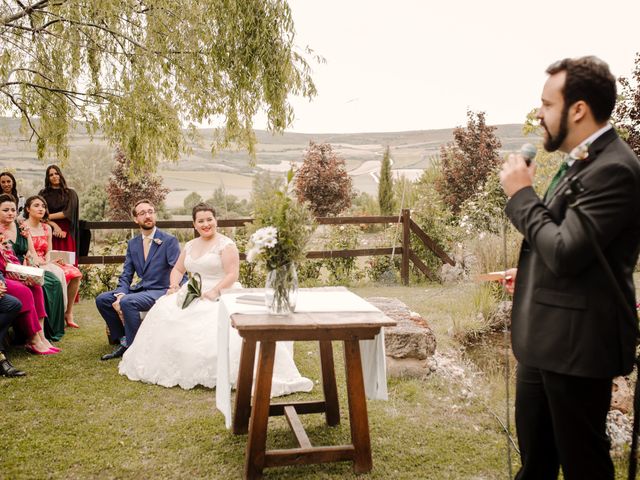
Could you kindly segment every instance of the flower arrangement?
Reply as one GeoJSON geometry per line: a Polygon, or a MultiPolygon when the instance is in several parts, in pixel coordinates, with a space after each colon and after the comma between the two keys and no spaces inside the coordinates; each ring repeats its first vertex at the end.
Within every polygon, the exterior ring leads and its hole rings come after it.
{"type": "Polygon", "coordinates": [[[281,187],[271,185],[254,200],[256,207],[254,214],[254,231],[249,240],[246,253],[248,262],[263,261],[268,272],[265,299],[271,313],[280,314],[292,312],[295,307],[295,295],[297,291],[297,275],[294,266],[305,258],[305,249],[315,228],[313,216],[307,206],[291,197],[290,188],[294,175],[293,168],[288,172],[286,183],[281,187]]]}
{"type": "Polygon", "coordinates": [[[291,197],[290,188],[294,175],[293,168],[287,174],[287,180],[284,186],[279,188],[271,186],[261,193],[262,198],[255,199],[256,208],[254,214],[253,232],[247,246],[247,261],[252,262],[258,260],[264,260],[267,270],[272,270],[290,263],[302,261],[305,257],[305,250],[308,242],[315,228],[313,217],[307,206],[291,197]]]}

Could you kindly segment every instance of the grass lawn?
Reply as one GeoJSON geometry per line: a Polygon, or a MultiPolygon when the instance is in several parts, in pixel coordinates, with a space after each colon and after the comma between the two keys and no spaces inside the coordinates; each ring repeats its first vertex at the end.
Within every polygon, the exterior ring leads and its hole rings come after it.
{"type": "MultiPolygon", "coordinates": [[[[151,478],[156,479],[191,478],[236,479],[242,476],[246,436],[236,436],[224,428],[223,416],[214,407],[214,391],[202,387],[187,391],[129,381],[117,373],[117,361],[101,362],[98,357],[112,349],[106,342],[104,325],[92,302],[84,300],[77,306],[76,317],[83,328],[68,332],[59,344],[64,352],[51,356],[32,356],[17,348],[9,351],[13,364],[29,373],[27,377],[16,379],[0,378],[0,395],[3,413],[0,425],[0,478],[13,479],[151,478]]],[[[434,374],[423,380],[389,378],[389,401],[368,401],[368,407],[373,453],[373,470],[369,475],[355,476],[349,463],[266,469],[265,479],[507,479],[505,436],[491,411],[504,412],[503,395],[497,378],[482,375],[476,378],[476,387],[470,396],[459,382],[434,374]]],[[[397,297],[422,314],[433,326],[439,341],[438,350],[451,350],[457,347],[449,335],[461,291],[466,291],[466,286],[441,287],[418,286],[414,287],[370,287],[353,289],[361,295],[397,297]]],[[[341,407],[341,425],[333,428],[325,427],[322,415],[304,415],[302,420],[314,445],[345,443],[350,437],[342,357],[338,350],[336,358],[341,407]]],[[[296,344],[296,361],[302,373],[317,382],[320,378],[316,344],[300,342],[296,344]]],[[[282,417],[269,420],[268,448],[296,446],[282,417]]],[[[318,385],[312,393],[295,395],[300,399],[319,398],[322,389],[318,385]]],[[[512,452],[515,470],[518,456],[512,452]]],[[[617,477],[623,478],[621,467],[617,477]]]]}

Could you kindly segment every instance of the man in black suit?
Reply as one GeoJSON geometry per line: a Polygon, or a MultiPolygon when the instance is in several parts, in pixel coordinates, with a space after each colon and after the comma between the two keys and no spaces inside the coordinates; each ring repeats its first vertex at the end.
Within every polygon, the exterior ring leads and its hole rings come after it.
{"type": "Polygon", "coordinates": [[[512,345],[518,364],[516,380],[516,421],[522,464],[516,479],[556,479],[561,465],[565,479],[614,479],[614,471],[605,429],[613,377],[628,374],[632,370],[637,334],[637,318],[630,316],[635,310],[635,292],[632,274],[637,261],[640,243],[640,162],[626,143],[619,138],[608,122],[616,101],[616,84],[607,64],[592,56],[558,61],[546,69],[549,76],[542,91],[542,103],[537,114],[545,133],[545,150],[571,153],[552,182],[543,199],[538,197],[532,187],[535,165],[528,166],[520,155],[511,155],[504,164],[500,176],[503,189],[509,198],[506,209],[507,216],[524,237],[517,269],[510,270],[507,288],[513,292],[512,345]],[[579,178],[585,190],[580,196],[580,208],[591,224],[595,239],[614,275],[628,305],[619,302],[582,224],[566,195],[571,179],[579,178]]]}

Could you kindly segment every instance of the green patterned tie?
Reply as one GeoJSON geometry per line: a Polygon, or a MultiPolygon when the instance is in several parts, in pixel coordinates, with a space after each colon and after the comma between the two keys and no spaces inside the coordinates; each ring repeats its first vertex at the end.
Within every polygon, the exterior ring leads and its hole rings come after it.
{"type": "Polygon", "coordinates": [[[546,193],[545,194],[545,198],[550,197],[553,193],[556,187],[565,174],[569,168],[569,165],[566,160],[563,161],[558,170],[552,179],[546,193]]]}

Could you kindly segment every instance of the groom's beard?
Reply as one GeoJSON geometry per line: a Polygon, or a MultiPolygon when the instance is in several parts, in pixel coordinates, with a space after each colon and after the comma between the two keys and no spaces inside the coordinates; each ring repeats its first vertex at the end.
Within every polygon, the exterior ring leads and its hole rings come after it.
{"type": "Polygon", "coordinates": [[[140,227],[145,233],[148,233],[152,231],[155,226],[155,221],[151,220],[148,220],[150,221],[141,224],[140,227]]]}

